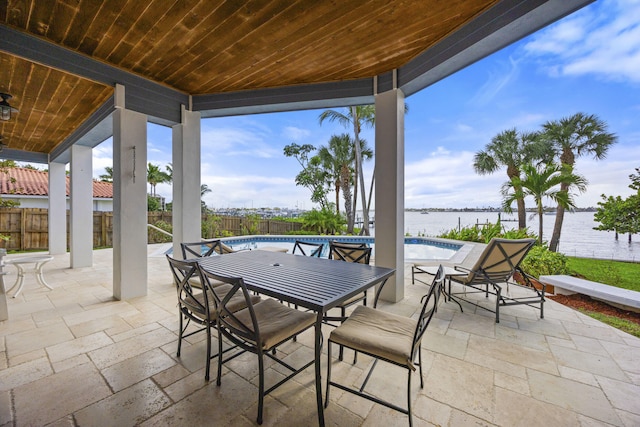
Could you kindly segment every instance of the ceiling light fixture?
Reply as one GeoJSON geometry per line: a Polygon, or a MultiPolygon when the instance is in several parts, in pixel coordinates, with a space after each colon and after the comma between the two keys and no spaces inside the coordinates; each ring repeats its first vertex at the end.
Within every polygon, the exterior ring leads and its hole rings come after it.
{"type": "Polygon", "coordinates": [[[3,98],[0,102],[0,120],[7,121],[11,119],[11,113],[16,113],[19,111],[12,107],[7,101],[13,97],[10,94],[0,93],[0,98],[3,98]]]}

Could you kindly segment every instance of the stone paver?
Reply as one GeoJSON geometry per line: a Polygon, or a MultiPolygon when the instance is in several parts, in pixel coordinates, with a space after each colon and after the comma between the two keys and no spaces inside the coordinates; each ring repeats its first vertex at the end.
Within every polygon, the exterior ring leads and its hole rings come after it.
{"type": "MultiPolygon", "coordinates": [[[[54,291],[27,286],[19,298],[8,300],[10,320],[0,323],[0,425],[49,425],[58,426],[89,425],[183,425],[256,426],[257,360],[248,353],[224,365],[221,387],[204,381],[205,337],[201,332],[183,341],[181,358],[176,357],[178,324],[174,287],[164,256],[148,257],[149,295],[129,301],[115,301],[112,296],[112,250],[94,250],[94,268],[70,269],[68,255],[57,256],[48,266],[48,279],[54,291]]],[[[553,301],[546,301],[544,319],[538,319],[538,311],[529,307],[507,307],[501,310],[501,323],[496,325],[492,314],[465,303],[463,314],[456,304],[442,304],[423,340],[424,389],[420,389],[416,372],[412,378],[412,399],[415,426],[445,425],[456,426],[640,425],[640,340],[596,321],[553,301]]],[[[317,419],[313,369],[309,369],[265,398],[264,426],[314,425],[317,419]]],[[[406,416],[332,387],[325,415],[327,425],[354,426],[405,425],[406,416]]],[[[366,390],[404,405],[406,398],[406,372],[379,363],[366,390]]],[[[347,352],[343,363],[332,357],[332,376],[357,385],[366,375],[372,359],[361,354],[354,366],[351,352],[347,352]]],[[[397,304],[381,303],[379,308],[407,316],[415,315],[426,287],[410,284],[410,265],[405,266],[405,299],[397,304]]],[[[313,335],[309,331],[278,350],[294,365],[313,355],[313,335]]],[[[267,385],[284,377],[280,368],[267,361],[267,385]]],[[[324,378],[327,361],[325,346],[322,364],[324,378]]],[[[151,245],[148,253],[160,253],[157,245],[151,245]]],[[[213,359],[211,374],[215,376],[217,360],[213,359]]],[[[323,333],[328,336],[332,328],[327,326],[323,333]]]]}

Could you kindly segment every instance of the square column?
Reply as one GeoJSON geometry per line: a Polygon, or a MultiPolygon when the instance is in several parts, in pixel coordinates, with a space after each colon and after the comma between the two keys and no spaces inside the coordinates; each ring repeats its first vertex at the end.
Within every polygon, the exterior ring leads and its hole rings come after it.
{"type": "Polygon", "coordinates": [[[376,177],[375,200],[375,220],[376,224],[375,237],[376,254],[374,263],[379,266],[396,268],[395,276],[390,278],[384,288],[381,297],[384,301],[398,302],[404,298],[404,113],[404,94],[399,88],[375,95],[375,169],[376,177]]]}
{"type": "Polygon", "coordinates": [[[65,254],[67,249],[67,223],[66,212],[67,208],[66,195],[66,175],[64,163],[50,162],[49,164],[48,183],[49,187],[48,230],[48,241],[49,253],[53,255],[60,254],[65,254]]]}
{"type": "Polygon", "coordinates": [[[71,150],[70,204],[70,252],[71,268],[92,267],[93,243],[93,190],[92,167],[92,148],[78,145],[72,145],[71,150]]]}
{"type": "Polygon", "coordinates": [[[181,258],[180,242],[198,242],[201,237],[201,154],[201,124],[200,113],[188,111],[182,106],[182,123],[172,127],[172,155],[173,177],[173,253],[175,257],[181,258]]]}
{"type": "MultiPolygon", "coordinates": [[[[116,108],[113,114],[113,156],[114,196],[113,245],[113,292],[116,299],[127,299],[147,295],[147,198],[146,187],[147,141],[147,116],[121,107],[116,101],[116,108]]],[[[124,87],[116,87],[116,100],[119,100],[119,90],[124,98],[124,87]]]]}

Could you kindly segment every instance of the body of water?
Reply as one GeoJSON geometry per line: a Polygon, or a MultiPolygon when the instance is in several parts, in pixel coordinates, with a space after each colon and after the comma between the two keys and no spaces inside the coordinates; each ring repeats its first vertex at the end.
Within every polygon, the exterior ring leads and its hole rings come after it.
{"type": "MultiPolygon", "coordinates": [[[[621,260],[640,261],[640,236],[636,235],[632,236],[632,242],[628,243],[628,235],[620,235],[616,242],[614,232],[600,231],[592,229],[598,225],[593,218],[594,212],[582,212],[570,213],[565,213],[559,248],[560,252],[572,256],[621,260]]],[[[426,214],[419,212],[405,212],[405,232],[412,236],[423,235],[433,237],[455,228],[469,226],[488,222],[495,223],[498,218],[498,213],[482,212],[430,212],[426,214]]],[[[544,215],[543,222],[543,240],[548,242],[551,237],[555,221],[555,215],[544,215]]],[[[501,216],[503,226],[508,229],[518,228],[517,214],[503,214],[501,216]]],[[[528,212],[527,219],[527,227],[537,235],[538,229],[538,217],[536,213],[533,219],[528,212]]]]}
{"type": "MultiPolygon", "coordinates": [[[[315,243],[320,243],[324,245],[321,256],[325,258],[329,255],[329,240],[335,240],[345,243],[365,243],[372,248],[372,256],[375,256],[375,245],[373,237],[353,236],[302,236],[259,236],[237,237],[222,239],[226,244],[235,250],[256,249],[267,247],[275,247],[285,249],[292,254],[295,241],[298,239],[306,242],[315,243]]],[[[413,238],[405,237],[405,259],[413,261],[421,260],[444,259],[449,259],[463,246],[460,245],[442,242],[437,242],[427,238],[413,238]]],[[[203,252],[207,250],[204,246],[203,252]]]]}

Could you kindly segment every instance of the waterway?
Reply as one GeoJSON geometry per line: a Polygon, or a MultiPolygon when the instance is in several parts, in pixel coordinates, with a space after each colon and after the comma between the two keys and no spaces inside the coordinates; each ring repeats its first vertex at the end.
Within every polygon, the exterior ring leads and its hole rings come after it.
{"type": "MultiPolygon", "coordinates": [[[[559,248],[559,251],[569,256],[635,261],[640,261],[640,235],[632,235],[632,242],[628,243],[628,235],[620,235],[616,242],[614,232],[593,230],[598,224],[593,218],[594,212],[580,212],[570,213],[565,213],[559,248]]],[[[424,214],[420,212],[405,212],[405,234],[413,236],[423,235],[433,237],[452,229],[490,222],[495,223],[498,219],[498,213],[484,212],[431,212],[424,214]]],[[[543,215],[543,240],[548,242],[551,237],[555,220],[555,215],[543,215]]],[[[501,213],[502,226],[506,229],[518,228],[517,215],[501,213]]],[[[527,214],[527,228],[537,235],[538,229],[538,215],[527,214]]]]}

